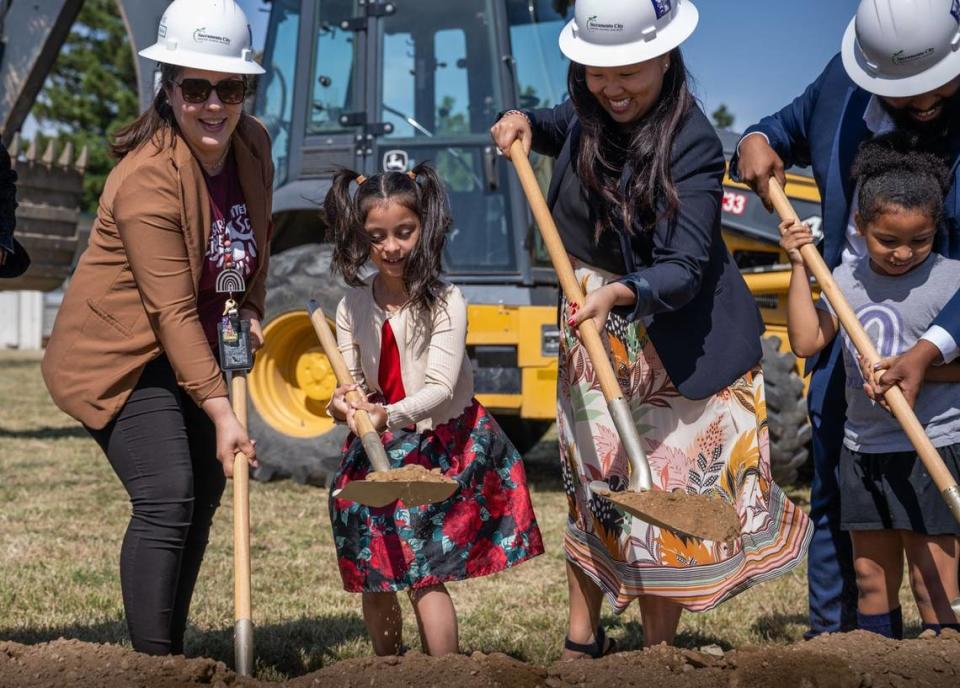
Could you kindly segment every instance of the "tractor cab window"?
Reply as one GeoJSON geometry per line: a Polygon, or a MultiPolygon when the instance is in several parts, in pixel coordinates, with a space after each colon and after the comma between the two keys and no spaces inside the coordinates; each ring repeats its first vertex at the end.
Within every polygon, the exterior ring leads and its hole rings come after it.
{"type": "MultiPolygon", "coordinates": [[[[568,98],[567,79],[569,61],[560,51],[557,39],[566,23],[573,15],[572,0],[506,0],[511,48],[517,84],[517,106],[522,109],[549,108],[560,104],[568,98]]],[[[542,190],[546,196],[555,163],[552,158],[531,154],[531,163],[542,190]]],[[[532,240],[534,264],[549,267],[549,259],[539,233],[530,225],[529,230],[532,240]]]]}
{"type": "Polygon", "coordinates": [[[260,78],[255,114],[265,125],[272,139],[272,154],[275,167],[275,186],[281,185],[287,178],[287,163],[290,153],[293,106],[293,88],[295,77],[300,19],[300,0],[273,0],[267,29],[264,56],[264,66],[266,73],[260,78]]]}
{"type": "Polygon", "coordinates": [[[572,16],[572,2],[568,0],[506,0],[512,55],[514,60],[518,85],[518,107],[525,109],[553,107],[567,99],[567,75],[569,60],[563,56],[558,46],[557,38],[565,24],[572,16]]]}
{"type": "Polygon", "coordinates": [[[354,84],[353,80],[354,66],[358,53],[357,35],[353,30],[341,28],[341,21],[353,18],[357,12],[355,0],[318,0],[316,12],[318,21],[312,84],[312,100],[307,122],[307,134],[317,134],[343,130],[339,115],[352,110],[354,84]]]}
{"type": "Polygon", "coordinates": [[[389,138],[415,138],[485,134],[499,110],[496,62],[493,47],[494,30],[490,0],[419,0],[414,8],[409,4],[398,5],[396,13],[385,17],[382,28],[383,95],[381,120],[394,126],[389,138]]]}

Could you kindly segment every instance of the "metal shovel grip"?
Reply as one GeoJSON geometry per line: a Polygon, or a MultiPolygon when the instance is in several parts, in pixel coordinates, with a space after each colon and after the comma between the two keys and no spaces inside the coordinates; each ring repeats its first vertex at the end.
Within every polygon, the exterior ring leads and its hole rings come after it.
{"type": "MultiPolygon", "coordinates": [[[[893,386],[884,393],[884,398],[920,457],[923,464],[937,486],[956,520],[960,523],[960,489],[937,451],[933,446],[916,416],[899,387],[893,386]]],[[[809,272],[814,276],[856,349],[871,366],[881,359],[867,333],[833,278],[832,274],[814,244],[807,244],[799,250],[809,272]]],[[[792,220],[799,223],[800,219],[776,178],[771,178],[769,184],[769,197],[777,213],[783,221],[792,220]]]]}
{"type": "MultiPolygon", "coordinates": [[[[330,328],[323,311],[315,301],[311,300],[307,305],[310,318],[321,345],[340,385],[356,384],[346,364],[339,349],[334,335],[330,328]]],[[[390,464],[377,432],[373,425],[367,412],[362,410],[356,410],[355,417],[357,428],[360,432],[360,439],[369,460],[375,471],[390,471],[390,464]]],[[[359,391],[353,390],[346,395],[349,401],[364,402],[365,398],[359,391]]]]}
{"type": "MultiPolygon", "coordinates": [[[[652,483],[649,465],[628,405],[624,397],[597,328],[592,318],[588,318],[578,326],[579,335],[591,361],[612,418],[632,467],[630,489],[651,489],[652,483]]],[[[568,302],[582,306],[585,298],[529,161],[519,138],[511,146],[510,155],[563,292],[568,302]]]]}

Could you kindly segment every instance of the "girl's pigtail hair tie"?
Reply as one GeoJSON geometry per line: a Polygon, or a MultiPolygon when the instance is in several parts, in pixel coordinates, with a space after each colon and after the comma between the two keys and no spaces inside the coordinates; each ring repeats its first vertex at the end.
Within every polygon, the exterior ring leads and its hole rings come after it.
{"type": "Polygon", "coordinates": [[[367,177],[363,175],[358,175],[355,180],[358,186],[362,185],[367,181],[367,177]]]}
{"type": "Polygon", "coordinates": [[[415,182],[417,182],[417,173],[412,170],[411,170],[406,173],[409,178],[415,182]]]}

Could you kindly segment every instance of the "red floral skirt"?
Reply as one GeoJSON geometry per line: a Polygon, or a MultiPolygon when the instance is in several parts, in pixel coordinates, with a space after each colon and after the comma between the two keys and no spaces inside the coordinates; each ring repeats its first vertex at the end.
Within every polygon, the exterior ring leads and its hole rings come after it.
{"type": "MultiPolygon", "coordinates": [[[[350,592],[386,592],[418,588],[495,573],[543,553],[543,544],[530,501],[522,458],[490,414],[476,400],[462,415],[424,433],[408,430],[385,433],[382,438],[393,468],[413,463],[429,468],[439,467],[443,474],[458,481],[460,489],[442,503],[408,508],[400,501],[386,507],[375,508],[331,497],[329,504],[338,562],[345,589],[350,592]]],[[[364,478],[371,468],[358,438],[351,436],[347,441],[333,488],[342,488],[347,482],[364,478]]]]}

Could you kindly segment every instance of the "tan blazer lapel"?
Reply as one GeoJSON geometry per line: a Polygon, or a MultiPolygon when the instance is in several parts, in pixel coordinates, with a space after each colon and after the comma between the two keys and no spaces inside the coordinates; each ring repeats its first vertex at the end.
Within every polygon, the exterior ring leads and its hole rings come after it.
{"type": "Polygon", "coordinates": [[[208,190],[199,165],[185,141],[179,137],[172,153],[174,163],[178,170],[181,185],[182,207],[182,217],[184,237],[195,282],[199,283],[201,277],[206,249],[210,239],[212,218],[208,190]]]}
{"type": "MultiPolygon", "coordinates": [[[[233,138],[233,151],[237,165],[239,179],[245,202],[248,216],[252,224],[257,247],[261,254],[269,250],[267,244],[267,236],[270,217],[263,191],[265,186],[265,180],[262,173],[263,164],[247,144],[243,137],[243,133],[249,124],[242,119],[233,138]]],[[[257,273],[263,264],[261,259],[258,263],[257,273]]],[[[253,276],[247,281],[252,281],[253,276]]]]}

